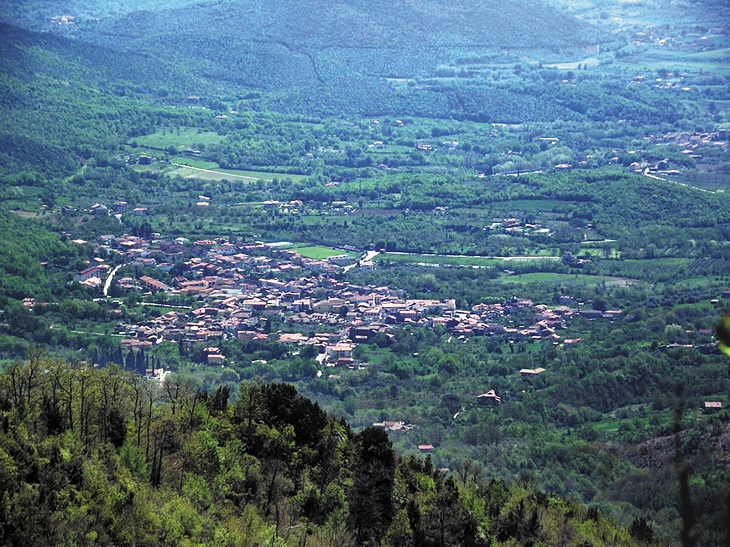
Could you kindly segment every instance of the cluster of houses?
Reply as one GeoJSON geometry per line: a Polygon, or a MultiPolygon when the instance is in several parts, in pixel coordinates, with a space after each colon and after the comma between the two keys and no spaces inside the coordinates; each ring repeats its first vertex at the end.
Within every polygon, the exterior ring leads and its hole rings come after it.
{"type": "MultiPolygon", "coordinates": [[[[673,144],[682,148],[681,153],[694,160],[700,161],[705,157],[702,152],[712,147],[726,151],[728,147],[728,131],[726,127],[718,127],[717,131],[707,132],[671,132],[656,136],[652,135],[646,138],[653,144],[673,144]]],[[[646,175],[677,175],[681,172],[673,167],[672,161],[665,159],[650,162],[645,160],[633,162],[626,167],[630,171],[646,175]]],[[[620,159],[617,155],[609,158],[609,163],[619,163],[620,159]]],[[[713,163],[711,159],[708,163],[713,163]]]]}
{"type": "Polygon", "coordinates": [[[503,232],[509,234],[549,236],[552,233],[550,229],[533,222],[529,222],[515,218],[505,218],[498,222],[494,222],[489,226],[484,228],[485,230],[503,232]]]}
{"type": "Polygon", "coordinates": [[[715,146],[723,149],[727,149],[728,143],[728,131],[727,127],[718,127],[717,131],[707,132],[672,132],[653,138],[653,142],[660,143],[676,144],[682,147],[682,153],[698,159],[702,157],[696,155],[697,148],[704,146],[715,146]]]}
{"type": "MultiPolygon", "coordinates": [[[[222,339],[256,340],[271,339],[293,347],[315,345],[322,363],[331,366],[355,366],[354,350],[358,344],[369,342],[379,336],[389,337],[398,325],[415,325],[430,328],[442,327],[456,337],[498,336],[511,341],[540,340],[556,343],[576,343],[573,339],[564,340],[560,333],[569,318],[579,314],[589,319],[604,317],[616,319],[621,311],[579,310],[578,303],[568,297],[561,305],[549,306],[514,297],[503,302],[475,305],[469,310],[458,309],[454,299],[407,299],[402,291],[384,286],[360,286],[340,280],[335,275],[354,264],[367,268],[375,267],[371,260],[357,261],[346,254],[323,259],[306,258],[294,250],[261,243],[236,243],[223,239],[189,241],[181,237],[173,241],[153,240],[127,235],[121,237],[101,236],[98,240],[98,255],[118,254],[128,264],[144,267],[145,274],[136,278],[124,277],[114,280],[118,291],[137,291],[147,295],[162,292],[193,297],[196,303],[193,309],[179,309],[136,325],[118,324],[118,334],[156,344],[164,340],[182,343],[207,343],[222,339]],[[165,283],[153,277],[155,268],[169,273],[174,266],[176,275],[167,274],[165,283]],[[279,323],[286,332],[270,333],[271,322],[279,323]]],[[[110,268],[105,264],[96,264],[77,275],[79,281],[102,277],[110,268]]],[[[216,352],[209,352],[209,364],[222,364],[226,357],[216,352]]]]}

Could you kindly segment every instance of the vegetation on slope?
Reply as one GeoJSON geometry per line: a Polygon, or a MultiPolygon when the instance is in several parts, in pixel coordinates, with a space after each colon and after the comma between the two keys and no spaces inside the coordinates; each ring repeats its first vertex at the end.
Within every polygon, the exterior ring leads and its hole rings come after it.
{"type": "Polygon", "coordinates": [[[329,416],[287,384],[244,383],[236,401],[230,401],[227,387],[208,394],[182,382],[157,383],[130,376],[114,366],[101,370],[51,360],[34,351],[27,362],[15,363],[0,378],[0,492],[2,496],[0,538],[4,543],[25,545],[119,543],[215,545],[295,544],[334,545],[374,544],[391,545],[496,545],[535,542],[553,544],[630,544],[637,540],[651,540],[651,529],[637,521],[630,534],[596,511],[536,490],[530,484],[512,485],[486,477],[479,467],[464,466],[457,475],[435,470],[429,459],[398,458],[382,429],[368,428],[355,435],[344,421],[329,416]]]}

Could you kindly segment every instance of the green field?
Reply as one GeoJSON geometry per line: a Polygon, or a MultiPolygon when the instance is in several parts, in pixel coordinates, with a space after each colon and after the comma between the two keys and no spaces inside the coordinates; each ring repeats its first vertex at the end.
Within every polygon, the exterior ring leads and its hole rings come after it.
{"type": "Polygon", "coordinates": [[[376,256],[374,260],[382,262],[393,262],[401,264],[432,264],[442,266],[483,267],[504,267],[511,262],[518,261],[522,262],[531,261],[537,261],[545,259],[554,260],[558,257],[542,256],[498,257],[467,256],[459,255],[434,255],[385,253],[376,256]]]}
{"type": "Polygon", "coordinates": [[[358,253],[349,252],[325,246],[301,246],[295,245],[288,248],[299,252],[303,257],[322,260],[335,256],[346,255],[352,258],[358,258],[358,253]]]}
{"type": "Polygon", "coordinates": [[[496,267],[503,264],[503,259],[499,258],[458,256],[438,255],[400,254],[389,253],[385,253],[376,256],[374,260],[378,262],[392,262],[402,264],[433,264],[443,266],[464,266],[487,267],[496,267]]]}
{"type": "Polygon", "coordinates": [[[276,178],[285,180],[290,179],[296,182],[306,179],[306,175],[301,175],[275,172],[271,171],[260,171],[229,169],[225,169],[221,168],[214,162],[196,159],[175,157],[170,160],[173,164],[171,169],[165,171],[167,175],[174,176],[180,176],[184,178],[194,178],[202,180],[219,181],[232,178],[238,180],[244,180],[250,182],[261,180],[269,182],[276,178]]]}
{"type": "Polygon", "coordinates": [[[721,288],[727,287],[727,283],[716,282],[713,276],[705,276],[703,277],[694,277],[685,279],[677,282],[676,285],[679,288],[692,289],[707,288],[713,286],[718,286],[721,288]]]}
{"type": "Polygon", "coordinates": [[[693,71],[704,71],[726,75],[730,74],[730,49],[726,48],[700,52],[688,52],[680,49],[674,50],[663,48],[654,47],[632,58],[629,64],[623,60],[621,64],[637,69],[654,70],[665,68],[670,70],[693,71]]]}
{"type": "MultiPolygon", "coordinates": [[[[567,211],[577,206],[577,202],[573,201],[549,199],[539,200],[541,199],[520,199],[501,202],[495,202],[490,204],[491,213],[499,213],[508,214],[514,211],[567,211]]],[[[484,211],[480,209],[471,209],[474,211],[484,211]]]]}
{"type": "Polygon", "coordinates": [[[603,249],[587,246],[583,246],[586,244],[582,243],[581,244],[580,256],[588,256],[600,258],[617,259],[621,258],[621,254],[619,250],[615,248],[611,248],[607,251],[603,249]]]}
{"type": "Polygon", "coordinates": [[[181,127],[173,130],[164,130],[131,139],[129,144],[158,149],[166,149],[172,146],[179,150],[183,150],[189,147],[193,149],[211,144],[218,144],[225,138],[211,131],[204,131],[191,127],[181,127]]]}
{"type": "Polygon", "coordinates": [[[189,166],[178,165],[171,169],[166,173],[170,176],[179,176],[183,178],[191,178],[209,181],[220,181],[230,179],[241,180],[247,182],[254,182],[264,177],[254,177],[240,174],[235,171],[195,167],[189,166]]]}
{"type": "Polygon", "coordinates": [[[626,278],[598,275],[571,274],[544,272],[536,272],[516,275],[511,275],[499,278],[499,281],[506,283],[525,284],[551,282],[575,286],[576,285],[589,285],[604,282],[610,286],[626,286],[638,284],[636,280],[626,278]]]}
{"type": "Polygon", "coordinates": [[[134,138],[129,141],[132,146],[136,145],[156,149],[166,149],[170,147],[174,147],[179,150],[188,149],[193,149],[203,146],[220,143],[225,137],[210,131],[204,131],[194,128],[178,128],[174,130],[165,130],[134,138]]]}
{"type": "Polygon", "coordinates": [[[201,159],[191,158],[184,156],[175,156],[170,158],[170,162],[173,164],[201,169],[206,169],[210,170],[219,169],[219,165],[215,162],[201,159]]]}

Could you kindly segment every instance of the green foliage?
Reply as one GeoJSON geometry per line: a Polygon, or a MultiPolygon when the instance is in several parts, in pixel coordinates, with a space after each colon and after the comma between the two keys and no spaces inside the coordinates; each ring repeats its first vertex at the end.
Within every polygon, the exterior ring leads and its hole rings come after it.
{"type": "Polygon", "coordinates": [[[716,327],[715,332],[718,345],[723,353],[730,356],[730,316],[724,315],[716,327]]]}
{"type": "Polygon", "coordinates": [[[0,236],[4,242],[0,249],[0,296],[21,299],[25,297],[49,298],[47,274],[69,263],[79,254],[78,249],[74,249],[70,244],[62,242],[60,236],[38,222],[21,218],[15,214],[0,213],[0,236]]]}
{"type": "MultiPolygon", "coordinates": [[[[553,497],[550,503],[570,506],[569,517],[559,512],[528,513],[533,509],[522,500],[518,511],[509,509],[512,498],[526,496],[522,489],[474,481],[479,475],[463,474],[463,484],[435,469],[430,460],[397,457],[384,430],[371,427],[354,436],[346,424],[323,413],[289,385],[252,383],[243,385],[235,409],[210,411],[211,400],[178,386],[149,386],[115,368],[98,370],[51,361],[41,353],[33,353],[27,362],[17,364],[0,377],[0,409],[4,426],[0,432],[0,487],[2,491],[2,542],[23,544],[104,542],[109,543],[252,545],[258,543],[285,545],[299,542],[299,536],[284,532],[303,525],[306,533],[323,538],[350,538],[347,542],[426,545],[465,543],[487,545],[493,540],[523,542],[534,537],[553,542],[549,530],[561,529],[563,518],[581,519],[586,509],[553,497]],[[114,444],[104,425],[110,409],[117,409],[128,430],[124,443],[114,444]],[[198,419],[190,423],[190,413],[202,399],[203,410],[198,419]],[[145,403],[142,393],[148,393],[152,404],[145,403]],[[54,407],[60,414],[51,420],[54,407]]],[[[613,544],[627,544],[627,533],[602,517],[595,537],[612,538],[613,544]]],[[[536,491],[531,496],[548,509],[547,496],[536,491]]],[[[570,537],[592,537],[573,530],[570,537]]]]}

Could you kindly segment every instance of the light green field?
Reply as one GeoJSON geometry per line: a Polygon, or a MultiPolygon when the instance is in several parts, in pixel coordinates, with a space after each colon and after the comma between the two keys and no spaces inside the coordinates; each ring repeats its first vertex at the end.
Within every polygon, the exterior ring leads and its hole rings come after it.
{"type": "Polygon", "coordinates": [[[350,217],[343,215],[327,215],[311,214],[300,217],[304,225],[314,225],[324,221],[331,225],[340,224],[349,220],[350,217]]]}
{"type": "Polygon", "coordinates": [[[177,156],[169,158],[171,163],[186,166],[203,169],[208,169],[213,170],[219,168],[219,166],[216,162],[193,158],[189,158],[184,156],[177,156]]]}
{"type": "Polygon", "coordinates": [[[320,260],[324,260],[330,257],[342,255],[346,255],[353,258],[357,258],[359,254],[323,246],[299,246],[295,245],[289,248],[296,251],[305,257],[320,260]]]}
{"type": "Polygon", "coordinates": [[[623,58],[621,63],[637,69],[642,68],[652,70],[657,70],[663,68],[670,70],[693,71],[698,71],[702,70],[725,75],[730,74],[730,48],[717,49],[701,52],[689,52],[678,50],[672,50],[660,48],[653,48],[632,58],[628,61],[623,58]]]}
{"type": "Polygon", "coordinates": [[[283,173],[268,171],[259,171],[227,169],[220,168],[217,163],[204,160],[179,157],[175,157],[171,159],[171,169],[164,171],[171,176],[180,176],[184,178],[196,178],[201,180],[220,181],[226,179],[244,180],[250,182],[261,180],[269,182],[276,178],[285,180],[290,179],[297,182],[306,179],[306,175],[302,175],[283,173]]]}
{"type": "Polygon", "coordinates": [[[386,145],[381,148],[372,147],[374,148],[367,147],[367,153],[373,154],[390,155],[395,155],[407,153],[416,150],[414,147],[405,146],[401,145],[386,145]]]}
{"type": "Polygon", "coordinates": [[[263,177],[254,177],[240,174],[237,171],[217,169],[211,169],[188,166],[178,165],[165,173],[171,176],[179,176],[183,178],[192,178],[209,181],[219,181],[233,179],[248,182],[254,182],[258,180],[272,180],[270,179],[263,179],[263,177]]]}
{"type": "MultiPolygon", "coordinates": [[[[712,276],[706,276],[702,277],[695,277],[682,280],[677,282],[676,284],[678,287],[690,289],[706,288],[718,284],[712,276]]],[[[724,288],[725,284],[719,283],[720,287],[724,288]]]]}
{"type": "Polygon", "coordinates": [[[400,254],[386,253],[375,256],[374,260],[379,262],[386,261],[404,264],[436,264],[446,266],[463,266],[494,267],[504,265],[504,260],[500,258],[458,256],[437,255],[400,254]]]}
{"type": "Polygon", "coordinates": [[[556,283],[575,285],[592,285],[600,282],[604,282],[609,286],[628,286],[637,284],[636,280],[625,278],[597,275],[569,274],[545,272],[537,272],[531,273],[505,276],[497,279],[504,283],[526,284],[551,282],[556,283]]]}
{"type": "Polygon", "coordinates": [[[502,211],[507,214],[513,211],[552,211],[556,210],[560,211],[569,209],[576,206],[577,202],[573,201],[548,199],[543,200],[529,199],[523,199],[521,200],[515,200],[491,203],[490,205],[492,212],[497,212],[502,211]]]}
{"type": "Polygon", "coordinates": [[[216,171],[223,173],[244,176],[258,180],[270,181],[274,179],[285,180],[290,179],[291,181],[298,182],[307,178],[307,175],[283,173],[268,171],[235,170],[232,169],[216,169],[216,171]]]}
{"type": "Polygon", "coordinates": [[[545,65],[545,66],[562,70],[578,70],[580,66],[585,66],[596,67],[600,65],[600,61],[596,57],[591,57],[578,61],[573,61],[557,63],[545,65]]]}
{"type": "Polygon", "coordinates": [[[509,263],[548,260],[557,260],[560,258],[548,255],[549,251],[545,249],[546,254],[542,255],[520,256],[496,257],[453,255],[436,255],[408,253],[403,254],[397,253],[386,253],[375,256],[375,261],[383,261],[394,262],[404,264],[433,264],[441,266],[482,267],[508,267],[509,263]]]}
{"type": "Polygon", "coordinates": [[[581,249],[579,254],[593,257],[614,259],[618,259],[622,256],[618,249],[612,247],[608,250],[608,254],[603,248],[592,247],[589,245],[581,243],[581,249]]]}
{"type": "Polygon", "coordinates": [[[162,131],[130,139],[130,143],[133,142],[142,147],[148,147],[158,149],[166,149],[172,146],[180,150],[190,148],[194,148],[200,145],[206,146],[210,144],[216,144],[222,141],[225,137],[221,136],[216,133],[212,132],[201,131],[195,128],[179,128],[172,130],[162,131]]]}

